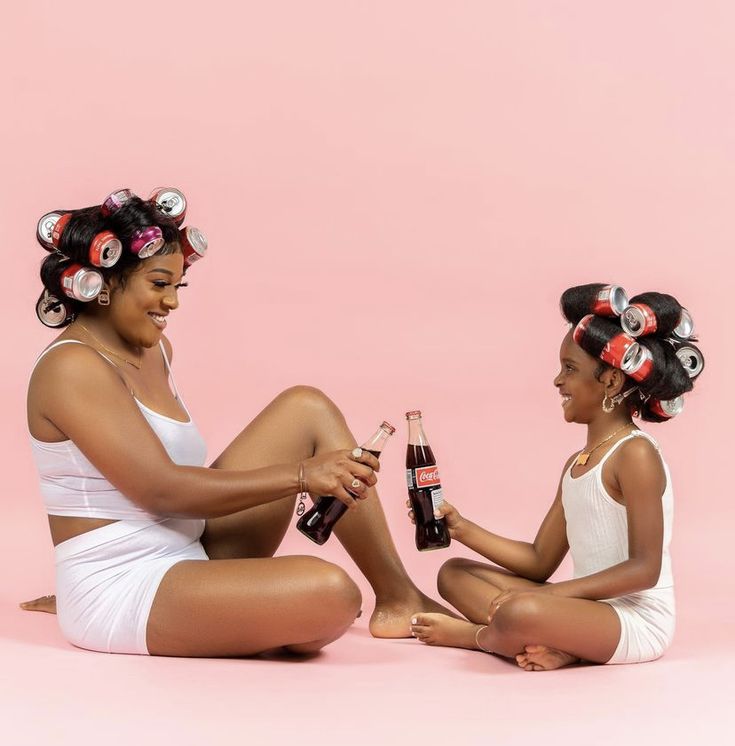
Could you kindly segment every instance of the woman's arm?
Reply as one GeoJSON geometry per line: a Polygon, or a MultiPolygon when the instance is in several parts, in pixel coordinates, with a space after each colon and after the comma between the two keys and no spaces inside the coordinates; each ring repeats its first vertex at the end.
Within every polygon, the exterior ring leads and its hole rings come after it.
{"type": "Polygon", "coordinates": [[[662,496],[666,486],[666,476],[660,456],[650,441],[643,438],[635,438],[621,446],[618,452],[608,462],[612,470],[612,479],[618,484],[625,503],[628,527],[628,559],[612,567],[582,578],[553,584],[543,590],[555,595],[596,600],[616,597],[647,589],[655,585],[659,578],[661,567],[663,536],[663,517],[662,496]]]}
{"type": "Polygon", "coordinates": [[[494,563],[507,569],[517,575],[539,582],[545,582],[558,567],[568,550],[568,544],[566,534],[566,523],[561,498],[561,480],[572,460],[572,456],[565,466],[560,479],[555,499],[544,519],[532,543],[509,539],[490,532],[463,517],[451,506],[442,506],[441,512],[447,515],[448,523],[452,537],[469,548],[477,552],[494,563]]]}
{"type": "MultiPolygon", "coordinates": [[[[81,345],[67,345],[67,349],[50,352],[38,366],[32,382],[32,393],[40,412],[77,445],[94,466],[120,491],[143,508],[157,514],[196,518],[217,517],[293,495],[298,491],[298,464],[282,464],[244,472],[178,465],[171,461],[164,447],[139,410],[118,373],[93,350],[81,345]]],[[[372,469],[349,458],[349,451],[339,451],[304,461],[308,487],[353,502],[344,489],[356,475],[369,486],[376,482],[372,469]]]]}

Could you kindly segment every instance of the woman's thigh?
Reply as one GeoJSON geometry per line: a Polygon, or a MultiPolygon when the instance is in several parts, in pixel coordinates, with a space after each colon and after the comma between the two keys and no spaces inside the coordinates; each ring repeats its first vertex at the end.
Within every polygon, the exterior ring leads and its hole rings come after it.
{"type": "MultiPolygon", "coordinates": [[[[238,470],[249,470],[275,464],[294,463],[313,456],[318,448],[335,450],[339,448],[353,447],[354,442],[340,411],[322,392],[308,386],[297,386],[283,392],[255,417],[213,462],[211,468],[238,470]]],[[[285,498],[230,515],[208,520],[202,542],[208,555],[214,559],[272,556],[282,541],[294,513],[294,498],[285,498]]]]}
{"type": "Polygon", "coordinates": [[[292,556],[279,558],[194,561],[183,561],[171,568],[164,577],[157,591],[147,624],[147,646],[151,655],[218,657],[251,655],[283,647],[299,650],[317,649],[340,636],[353,623],[362,601],[358,588],[340,567],[312,557],[292,556]]]}

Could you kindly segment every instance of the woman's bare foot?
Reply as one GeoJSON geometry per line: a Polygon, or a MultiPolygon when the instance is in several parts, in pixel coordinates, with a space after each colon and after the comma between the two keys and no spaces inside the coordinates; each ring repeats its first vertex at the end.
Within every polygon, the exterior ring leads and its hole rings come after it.
{"type": "Polygon", "coordinates": [[[20,607],[25,610],[43,612],[52,614],[56,614],[56,599],[55,595],[47,595],[33,600],[20,603],[20,607]]]}
{"type": "Polygon", "coordinates": [[[565,652],[541,645],[529,645],[525,647],[524,652],[516,656],[516,661],[520,667],[527,671],[546,671],[555,669],[579,662],[580,659],[573,656],[565,652]]]}
{"type": "Polygon", "coordinates": [[[415,613],[411,621],[411,632],[417,639],[430,645],[450,646],[478,650],[476,639],[477,631],[484,625],[478,625],[463,619],[448,616],[442,613],[415,613]]]}
{"type": "Polygon", "coordinates": [[[369,626],[370,633],[376,638],[405,638],[411,636],[411,619],[418,612],[433,612],[443,615],[455,616],[453,612],[417,590],[402,599],[391,601],[376,599],[376,605],[370,619],[369,626]]]}

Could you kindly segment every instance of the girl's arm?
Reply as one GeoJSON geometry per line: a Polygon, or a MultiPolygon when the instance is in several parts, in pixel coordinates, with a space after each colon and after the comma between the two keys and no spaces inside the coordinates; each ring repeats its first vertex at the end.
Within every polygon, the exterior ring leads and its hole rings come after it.
{"type": "MultiPolygon", "coordinates": [[[[452,505],[445,504],[440,507],[440,512],[446,516],[451,537],[498,565],[507,569],[515,574],[537,582],[545,582],[558,567],[568,550],[568,544],[566,534],[566,523],[561,498],[561,477],[555,499],[544,519],[533,542],[526,542],[509,539],[490,532],[461,516],[452,505]]],[[[562,478],[572,461],[573,457],[568,460],[562,473],[562,478]]]]}
{"type": "MultiPolygon", "coordinates": [[[[177,465],[169,457],[163,445],[141,413],[116,371],[94,351],[84,345],[66,345],[47,354],[34,372],[29,393],[44,416],[73,441],[95,467],[119,490],[139,506],[155,514],[193,518],[206,518],[227,515],[254,506],[294,495],[298,489],[298,467],[296,463],[276,465],[247,471],[226,470],[177,465]]],[[[354,502],[344,489],[356,475],[369,486],[376,482],[371,468],[350,459],[348,450],[320,455],[304,461],[307,482],[310,488],[354,502]]]]}
{"type": "Polygon", "coordinates": [[[617,597],[653,587],[658,580],[661,568],[663,537],[663,508],[661,499],[666,486],[666,476],[660,456],[654,446],[645,438],[635,438],[621,446],[618,452],[608,462],[612,470],[611,479],[617,483],[624,499],[628,526],[628,551],[629,559],[605,570],[582,578],[553,584],[542,590],[554,595],[595,600],[617,597]]]}

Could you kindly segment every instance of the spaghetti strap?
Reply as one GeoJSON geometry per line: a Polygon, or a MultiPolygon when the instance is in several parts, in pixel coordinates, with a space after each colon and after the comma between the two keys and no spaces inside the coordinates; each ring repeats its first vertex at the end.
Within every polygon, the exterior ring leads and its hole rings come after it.
{"type": "Polygon", "coordinates": [[[641,437],[645,438],[655,447],[657,451],[660,451],[658,444],[649,434],[641,430],[635,430],[615,443],[603,457],[595,468],[603,469],[602,467],[606,461],[621,445],[631,439],[641,437]]]}
{"type": "Polygon", "coordinates": [[[95,351],[109,363],[115,370],[117,374],[121,379],[131,395],[135,398],[134,392],[121,372],[118,366],[112,360],[99,350],[80,340],[72,339],[67,339],[63,340],[60,340],[52,344],[40,353],[35,362],[31,371],[31,375],[43,357],[53,349],[62,345],[71,343],[83,345],[95,351]]]}
{"type": "Polygon", "coordinates": [[[164,347],[163,340],[159,340],[159,344],[168,376],[175,398],[181,405],[190,421],[193,419],[185,403],[179,394],[167,355],[164,347]]]}

